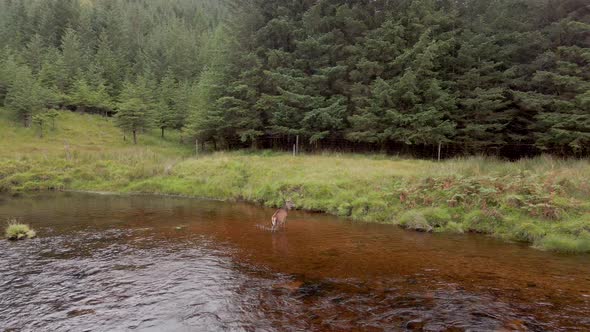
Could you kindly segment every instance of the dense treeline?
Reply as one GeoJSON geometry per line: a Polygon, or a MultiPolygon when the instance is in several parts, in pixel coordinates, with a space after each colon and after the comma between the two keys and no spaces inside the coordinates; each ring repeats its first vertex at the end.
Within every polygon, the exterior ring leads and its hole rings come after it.
{"type": "Polygon", "coordinates": [[[211,55],[206,52],[212,35],[226,12],[217,0],[147,0],[143,1],[111,0],[1,0],[0,5],[0,87],[0,102],[12,111],[12,115],[26,126],[32,125],[34,114],[44,114],[43,110],[54,107],[105,114],[117,114],[120,125],[126,131],[135,133],[150,126],[162,127],[162,136],[166,128],[180,129],[185,125],[190,109],[190,99],[195,85],[211,55]]]}
{"type": "Polygon", "coordinates": [[[551,153],[580,155],[590,153],[590,6],[587,0],[347,0],[229,0],[224,3],[212,0],[140,1],[22,0],[0,2],[0,40],[4,45],[0,75],[0,100],[26,124],[31,115],[52,104],[78,109],[115,113],[122,128],[134,133],[148,126],[182,129],[188,135],[219,146],[258,146],[269,135],[282,137],[298,135],[305,141],[319,147],[333,139],[367,145],[379,150],[393,145],[421,149],[442,144],[460,146],[466,153],[526,144],[551,153]]]}

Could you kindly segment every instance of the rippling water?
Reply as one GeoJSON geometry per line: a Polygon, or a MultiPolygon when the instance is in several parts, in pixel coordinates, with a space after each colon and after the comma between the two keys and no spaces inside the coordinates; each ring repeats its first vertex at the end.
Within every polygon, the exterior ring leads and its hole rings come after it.
{"type": "Polygon", "coordinates": [[[438,235],[407,232],[392,226],[349,222],[323,215],[297,212],[290,214],[287,230],[272,234],[263,228],[273,211],[251,205],[148,196],[115,196],[80,194],[55,194],[18,198],[0,198],[0,219],[15,217],[32,225],[38,232],[40,238],[21,242],[0,241],[0,330],[31,331],[182,331],[399,330],[451,331],[472,330],[590,330],[590,257],[557,255],[476,235],[438,235]]]}

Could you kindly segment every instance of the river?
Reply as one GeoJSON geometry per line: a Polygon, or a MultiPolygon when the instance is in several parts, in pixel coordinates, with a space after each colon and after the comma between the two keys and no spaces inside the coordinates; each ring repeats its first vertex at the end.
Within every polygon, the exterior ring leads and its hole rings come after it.
{"type": "Polygon", "coordinates": [[[167,197],[62,193],[0,198],[0,220],[15,218],[31,225],[38,232],[39,238],[18,242],[0,241],[0,331],[244,331],[394,331],[413,330],[436,331],[541,331],[590,330],[590,257],[586,255],[565,255],[535,250],[524,244],[509,243],[481,235],[427,234],[401,230],[395,226],[354,222],[326,215],[296,211],[290,212],[286,229],[272,234],[265,228],[274,210],[247,204],[167,197]]]}

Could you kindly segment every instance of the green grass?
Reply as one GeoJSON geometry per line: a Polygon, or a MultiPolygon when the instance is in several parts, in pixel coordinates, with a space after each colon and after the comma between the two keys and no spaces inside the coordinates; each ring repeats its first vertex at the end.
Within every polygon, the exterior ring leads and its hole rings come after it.
{"type": "Polygon", "coordinates": [[[112,119],[88,114],[80,114],[69,112],[60,112],[55,124],[55,129],[49,123],[44,130],[44,137],[40,139],[36,128],[24,128],[22,125],[9,120],[5,110],[0,108],[0,139],[3,143],[0,147],[0,156],[15,159],[25,158],[33,156],[45,156],[49,157],[57,155],[65,156],[67,147],[71,154],[82,154],[87,153],[96,154],[117,152],[123,154],[147,148],[156,153],[171,156],[186,156],[193,149],[179,144],[180,138],[178,131],[167,131],[165,140],[159,137],[159,130],[152,130],[138,136],[139,146],[133,146],[131,137],[127,134],[127,141],[123,141],[123,135],[120,129],[116,128],[112,119]]]}
{"type": "Polygon", "coordinates": [[[581,237],[575,237],[567,236],[559,234],[550,234],[539,241],[539,246],[544,249],[561,252],[568,253],[590,252],[590,234],[586,234],[585,236],[581,237]]]}
{"type": "Polygon", "coordinates": [[[327,213],[360,221],[390,223],[424,231],[445,232],[477,232],[512,240],[532,243],[535,247],[568,252],[590,252],[586,244],[590,226],[590,162],[586,160],[564,160],[548,156],[522,160],[511,163],[487,157],[460,158],[438,162],[377,155],[358,155],[330,153],[293,157],[287,154],[264,151],[221,152],[192,158],[192,144],[182,145],[178,133],[171,133],[163,141],[156,130],[140,135],[138,146],[123,141],[121,133],[109,119],[66,112],[59,116],[56,130],[48,132],[44,139],[37,138],[34,131],[0,119],[0,191],[13,192],[72,189],[76,190],[172,194],[230,200],[245,200],[269,206],[278,206],[287,198],[292,199],[299,208],[327,213]],[[63,141],[69,144],[67,153],[63,141]]]}
{"type": "Polygon", "coordinates": [[[17,222],[13,220],[9,222],[5,231],[5,235],[6,239],[15,241],[17,240],[30,239],[36,237],[36,232],[27,225],[17,222]]]}

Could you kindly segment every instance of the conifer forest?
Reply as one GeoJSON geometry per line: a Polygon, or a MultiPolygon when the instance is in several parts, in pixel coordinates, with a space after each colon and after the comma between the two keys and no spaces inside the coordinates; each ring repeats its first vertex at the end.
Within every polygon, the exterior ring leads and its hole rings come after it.
{"type": "Polygon", "coordinates": [[[197,140],[217,149],[263,147],[270,138],[300,137],[302,142],[316,148],[328,147],[334,142],[363,146],[375,151],[398,149],[412,153],[443,144],[465,154],[491,153],[512,155],[549,153],[560,156],[587,156],[590,152],[590,6],[587,0],[292,0],[0,0],[0,103],[21,126],[32,126],[52,115],[48,110],[57,108],[114,116],[119,127],[137,141],[146,128],[158,128],[164,137],[169,130],[181,131],[187,142],[197,140]]]}

